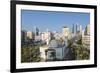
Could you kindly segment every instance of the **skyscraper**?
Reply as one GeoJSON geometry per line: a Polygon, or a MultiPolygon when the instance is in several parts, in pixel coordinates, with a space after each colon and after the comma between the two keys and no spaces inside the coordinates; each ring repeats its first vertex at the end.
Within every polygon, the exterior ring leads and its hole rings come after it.
{"type": "Polygon", "coordinates": [[[73,24],[72,29],[72,33],[75,34],[76,33],[75,30],[76,32],[75,25],[75,24],[73,24]]]}
{"type": "Polygon", "coordinates": [[[79,24],[76,24],[76,33],[80,32],[79,31],[79,24]]]}
{"type": "Polygon", "coordinates": [[[79,34],[81,33],[82,35],[82,25],[76,24],[76,33],[79,34]]]}
{"type": "Polygon", "coordinates": [[[34,27],[33,31],[35,34],[35,36],[39,36],[40,32],[39,33],[39,28],[38,27],[34,27]]]}
{"type": "Polygon", "coordinates": [[[36,34],[34,35],[39,36],[39,30],[36,26],[36,34]]]}

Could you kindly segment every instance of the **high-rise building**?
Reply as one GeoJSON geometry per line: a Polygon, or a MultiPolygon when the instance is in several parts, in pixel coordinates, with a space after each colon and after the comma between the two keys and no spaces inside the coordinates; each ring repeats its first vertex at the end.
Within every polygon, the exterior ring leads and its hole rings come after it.
{"type": "Polygon", "coordinates": [[[33,32],[29,31],[27,33],[27,39],[30,40],[34,39],[34,35],[33,32]]]}
{"type": "Polygon", "coordinates": [[[48,30],[45,32],[41,33],[41,40],[46,42],[47,46],[48,45],[50,40],[51,40],[51,34],[48,30]]]}
{"type": "Polygon", "coordinates": [[[76,24],[76,33],[80,32],[79,31],[79,24],[76,24]]]}
{"type": "Polygon", "coordinates": [[[36,26],[36,30],[35,35],[38,36],[39,36],[39,30],[36,26]]]}
{"type": "Polygon", "coordinates": [[[76,32],[75,24],[73,24],[72,29],[72,33],[75,34],[76,32]]]}
{"type": "Polygon", "coordinates": [[[68,38],[70,38],[70,34],[71,36],[69,28],[64,26],[62,30],[63,39],[68,38]]]}
{"type": "Polygon", "coordinates": [[[39,36],[40,35],[39,28],[38,27],[34,27],[33,31],[35,34],[35,36],[39,36]]]}
{"type": "Polygon", "coordinates": [[[78,31],[78,24],[76,24],[76,34],[78,31]]]}
{"type": "Polygon", "coordinates": [[[87,25],[85,29],[83,34],[82,35],[82,43],[86,45],[87,45],[88,48],[90,48],[90,25],[87,25]]]}
{"type": "Polygon", "coordinates": [[[27,39],[26,31],[22,30],[21,33],[21,42],[23,42],[24,43],[27,39]]]}
{"type": "Polygon", "coordinates": [[[68,36],[69,32],[69,28],[64,26],[62,30],[62,32],[64,36],[68,36]]]}
{"type": "Polygon", "coordinates": [[[85,34],[86,35],[90,35],[90,24],[88,24],[85,29],[84,35],[85,34]]]}
{"type": "Polygon", "coordinates": [[[82,25],[76,24],[76,34],[82,34],[82,25]]]}
{"type": "Polygon", "coordinates": [[[80,25],[79,32],[80,33],[82,34],[82,25],[80,25]]]}

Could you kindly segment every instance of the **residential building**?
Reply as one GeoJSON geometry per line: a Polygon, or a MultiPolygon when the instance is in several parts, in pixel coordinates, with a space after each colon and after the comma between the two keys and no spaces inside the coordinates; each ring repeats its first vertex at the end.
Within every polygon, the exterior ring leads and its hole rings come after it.
{"type": "Polygon", "coordinates": [[[27,40],[33,40],[34,39],[34,35],[32,31],[28,31],[27,34],[27,40]]]}
{"type": "Polygon", "coordinates": [[[88,47],[90,47],[90,25],[87,25],[85,29],[83,34],[82,35],[82,43],[86,45],[88,47]]]}
{"type": "Polygon", "coordinates": [[[71,38],[71,33],[69,28],[65,26],[62,28],[62,31],[63,39],[67,39],[71,38]]]}
{"type": "Polygon", "coordinates": [[[41,33],[41,40],[46,42],[47,46],[48,45],[51,39],[51,33],[47,31],[48,32],[45,32],[41,33]]]}
{"type": "Polygon", "coordinates": [[[43,60],[44,58],[44,61],[51,61],[58,60],[56,61],[63,60],[71,60],[72,58],[71,53],[72,55],[71,50],[72,49],[70,49],[65,46],[68,46],[63,43],[55,39],[53,39],[49,42],[51,43],[47,46],[44,46],[40,47],[40,52],[41,54],[40,55],[43,60]]]}

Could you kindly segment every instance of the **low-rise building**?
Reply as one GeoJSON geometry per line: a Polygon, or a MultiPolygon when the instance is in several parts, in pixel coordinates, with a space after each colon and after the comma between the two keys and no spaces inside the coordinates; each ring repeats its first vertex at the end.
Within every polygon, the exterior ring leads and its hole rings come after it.
{"type": "Polygon", "coordinates": [[[60,41],[54,39],[53,38],[50,42],[49,46],[41,47],[40,46],[40,51],[41,55],[40,53],[41,58],[45,60],[46,61],[53,61],[58,60],[56,61],[63,60],[68,60],[72,59],[71,53],[71,49],[67,48],[65,44],[60,42],[60,41]]]}

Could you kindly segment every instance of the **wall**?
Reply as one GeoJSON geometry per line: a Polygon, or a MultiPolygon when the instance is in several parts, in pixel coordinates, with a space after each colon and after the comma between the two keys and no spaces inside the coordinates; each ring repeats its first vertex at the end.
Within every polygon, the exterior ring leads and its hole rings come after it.
{"type": "MultiPolygon", "coordinates": [[[[0,0],[0,73],[10,73],[10,0],[0,0]]],[[[100,50],[100,47],[99,42],[100,44],[100,40],[99,36],[100,38],[100,32],[99,34],[100,28],[100,20],[99,22],[100,16],[99,18],[100,14],[100,7],[99,3],[100,4],[99,0],[33,0],[36,1],[41,1],[56,2],[61,3],[59,2],[64,3],[68,3],[72,2],[70,3],[85,4],[96,5],[97,3],[98,7],[98,28],[97,26],[98,30],[98,66],[97,68],[93,68],[79,69],[64,70],[47,71],[37,72],[33,72],[36,73],[56,73],[54,72],[58,73],[56,72],[61,73],[75,73],[73,72],[78,73],[99,73],[100,71],[100,52],[99,54],[100,50]]]]}

